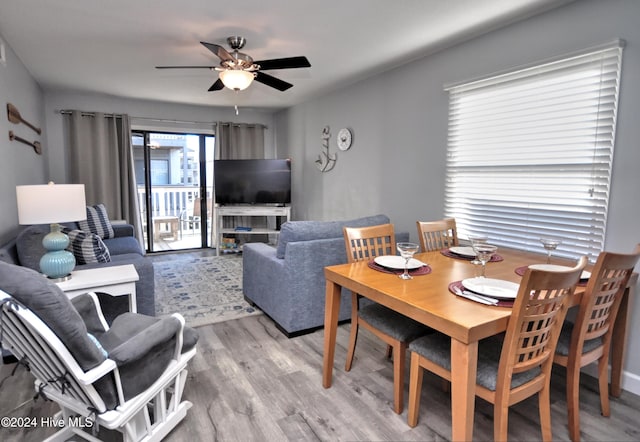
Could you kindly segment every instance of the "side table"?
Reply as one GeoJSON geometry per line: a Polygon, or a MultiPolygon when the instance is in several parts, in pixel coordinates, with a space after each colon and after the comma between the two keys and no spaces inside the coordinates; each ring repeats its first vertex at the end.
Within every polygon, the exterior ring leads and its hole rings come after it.
{"type": "Polygon", "coordinates": [[[115,266],[72,271],[72,277],[68,280],[56,283],[70,299],[76,296],[89,292],[96,292],[105,293],[112,296],[129,296],[129,308],[130,312],[137,312],[135,283],[139,278],[134,266],[130,264],[129,265],[115,266]]]}

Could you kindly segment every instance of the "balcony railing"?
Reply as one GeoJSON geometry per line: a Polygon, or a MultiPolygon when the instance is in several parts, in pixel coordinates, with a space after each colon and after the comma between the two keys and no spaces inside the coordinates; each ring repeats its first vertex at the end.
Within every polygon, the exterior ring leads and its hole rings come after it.
{"type": "MultiPolygon", "coordinates": [[[[200,196],[200,188],[196,186],[174,186],[169,185],[165,186],[153,186],[151,198],[151,217],[160,217],[173,216],[180,217],[183,213],[188,212],[193,210],[194,201],[200,196]]],[[[138,198],[140,203],[143,219],[146,219],[146,207],[145,203],[146,199],[146,192],[144,186],[138,186],[138,198]]]]}
{"type": "MultiPolygon", "coordinates": [[[[153,251],[170,250],[176,250],[200,247],[201,216],[193,216],[195,208],[195,215],[199,215],[199,208],[195,207],[200,195],[200,188],[195,186],[153,186],[151,198],[151,217],[154,221],[151,225],[153,229],[153,251]]],[[[144,187],[139,186],[137,190],[144,230],[145,243],[147,241],[146,214],[146,192],[144,187]]]]}

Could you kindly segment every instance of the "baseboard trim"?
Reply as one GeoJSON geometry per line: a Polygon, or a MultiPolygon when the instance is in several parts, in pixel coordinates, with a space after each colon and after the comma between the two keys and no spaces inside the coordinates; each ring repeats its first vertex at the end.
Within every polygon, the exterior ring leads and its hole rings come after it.
{"type": "MultiPolygon", "coordinates": [[[[623,371],[621,385],[622,389],[629,392],[640,396],[640,376],[634,374],[627,371],[623,371]]],[[[593,363],[583,368],[582,371],[587,374],[597,379],[598,375],[597,370],[597,364],[593,363]]],[[[611,367],[609,367],[609,374],[611,371],[611,367]]]]}

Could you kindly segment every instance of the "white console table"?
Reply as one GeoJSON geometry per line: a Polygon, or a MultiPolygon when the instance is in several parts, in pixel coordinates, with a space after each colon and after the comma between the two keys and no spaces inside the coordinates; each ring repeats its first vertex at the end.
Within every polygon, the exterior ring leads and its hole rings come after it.
{"type": "Polygon", "coordinates": [[[133,312],[137,312],[135,283],[140,278],[132,264],[128,265],[104,267],[82,270],[76,270],[71,272],[71,279],[56,283],[70,299],[76,296],[89,292],[97,292],[104,293],[114,296],[129,296],[129,311],[133,312]]]}
{"type": "Polygon", "coordinates": [[[218,206],[214,207],[216,222],[216,254],[220,256],[222,240],[224,234],[246,234],[250,235],[261,234],[278,235],[280,230],[276,229],[267,228],[251,228],[251,230],[243,231],[236,230],[237,226],[229,227],[224,227],[224,218],[237,216],[252,217],[256,217],[263,216],[276,218],[276,226],[278,226],[277,217],[281,217],[280,223],[290,220],[291,206],[246,205],[239,205],[235,206],[231,205],[229,206],[218,206]]]}

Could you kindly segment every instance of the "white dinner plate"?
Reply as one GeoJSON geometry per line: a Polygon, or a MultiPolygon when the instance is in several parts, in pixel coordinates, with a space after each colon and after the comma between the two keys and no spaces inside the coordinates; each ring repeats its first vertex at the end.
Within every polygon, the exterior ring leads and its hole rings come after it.
{"type": "MultiPolygon", "coordinates": [[[[571,267],[551,264],[534,264],[529,266],[529,268],[538,270],[553,271],[565,271],[572,268],[571,267]]],[[[584,270],[581,274],[580,279],[583,280],[591,278],[591,272],[584,270]]]]}
{"type": "Polygon", "coordinates": [[[463,279],[461,284],[467,289],[473,292],[499,299],[511,300],[515,299],[519,288],[519,284],[504,280],[480,277],[463,279]]]}
{"type": "Polygon", "coordinates": [[[476,255],[472,247],[466,246],[455,246],[449,248],[449,251],[457,255],[463,256],[466,257],[475,257],[476,255]]]}
{"type": "MultiPolygon", "coordinates": [[[[405,269],[405,260],[401,256],[389,255],[385,255],[383,256],[379,256],[374,258],[374,262],[379,265],[387,268],[396,269],[405,269]]],[[[424,263],[414,258],[411,258],[408,263],[408,269],[416,269],[421,267],[425,265],[424,263]]]]}

